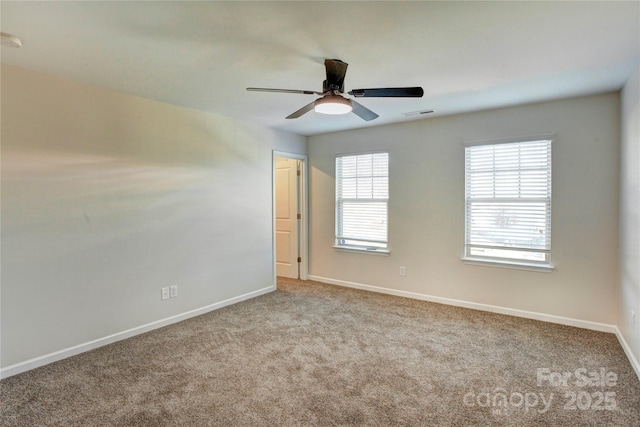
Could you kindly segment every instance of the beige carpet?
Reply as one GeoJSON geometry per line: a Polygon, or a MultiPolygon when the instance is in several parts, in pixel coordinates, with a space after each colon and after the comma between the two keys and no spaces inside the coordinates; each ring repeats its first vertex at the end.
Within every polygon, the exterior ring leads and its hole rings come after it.
{"type": "Polygon", "coordinates": [[[640,384],[614,335],[309,282],[282,280],[276,292],[0,381],[0,426],[322,426],[341,425],[394,426],[640,426],[640,384]]]}

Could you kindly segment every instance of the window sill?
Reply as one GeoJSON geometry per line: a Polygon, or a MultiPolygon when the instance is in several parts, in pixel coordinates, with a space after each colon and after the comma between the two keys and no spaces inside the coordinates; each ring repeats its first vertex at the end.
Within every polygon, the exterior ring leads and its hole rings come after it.
{"type": "Polygon", "coordinates": [[[550,273],[556,268],[551,264],[540,264],[521,262],[491,260],[480,258],[465,257],[460,259],[466,264],[502,268],[523,270],[550,273]]]}
{"type": "Polygon", "coordinates": [[[382,256],[387,256],[391,253],[387,249],[377,248],[370,249],[358,247],[348,246],[333,246],[334,249],[341,252],[346,252],[359,253],[375,255],[382,256]]]}

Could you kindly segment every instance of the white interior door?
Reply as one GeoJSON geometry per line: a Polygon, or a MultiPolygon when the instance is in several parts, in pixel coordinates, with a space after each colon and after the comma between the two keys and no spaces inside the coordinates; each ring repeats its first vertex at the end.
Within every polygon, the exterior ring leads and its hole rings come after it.
{"type": "Polygon", "coordinates": [[[279,157],[276,160],[275,182],[276,188],[276,204],[275,208],[276,218],[276,275],[282,277],[299,278],[299,268],[298,259],[299,255],[298,224],[298,180],[299,160],[279,157]]]}

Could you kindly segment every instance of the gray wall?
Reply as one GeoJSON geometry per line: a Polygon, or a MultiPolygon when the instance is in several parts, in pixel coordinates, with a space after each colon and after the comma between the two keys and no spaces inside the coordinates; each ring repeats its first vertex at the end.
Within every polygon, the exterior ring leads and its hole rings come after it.
{"type": "Polygon", "coordinates": [[[309,137],[308,143],[310,163],[310,275],[325,280],[381,287],[390,290],[561,317],[608,325],[616,324],[618,277],[618,219],[620,99],[618,93],[614,93],[426,120],[309,137]],[[551,273],[546,273],[471,265],[462,263],[464,236],[464,160],[463,141],[497,139],[541,134],[556,133],[553,146],[552,262],[557,268],[551,273]],[[341,252],[334,249],[334,159],[336,154],[388,148],[390,160],[389,256],[341,252]],[[406,277],[399,276],[399,266],[406,266],[406,277]]]}
{"type": "Polygon", "coordinates": [[[305,154],[305,137],[271,130],[257,125],[118,93],[8,66],[2,66],[2,176],[1,367],[5,367],[97,340],[143,325],[273,286],[272,213],[272,149],[305,154]],[[160,287],[179,285],[179,297],[161,302],[160,287]]]}
{"type": "Polygon", "coordinates": [[[621,280],[618,322],[619,328],[635,357],[637,365],[640,360],[640,67],[628,81],[622,92],[622,117],[621,180],[620,197],[621,201],[620,214],[620,258],[621,264],[620,274],[621,280]],[[635,312],[635,326],[632,321],[631,311],[635,312]]]}
{"type": "MultiPolygon", "coordinates": [[[[305,138],[252,124],[101,89],[2,65],[1,129],[2,143],[2,263],[0,297],[0,367],[4,368],[58,352],[272,286],[271,150],[306,153],[305,138]],[[180,297],[161,302],[160,287],[178,284],[180,297]]],[[[393,290],[602,323],[617,324],[637,359],[640,354],[639,318],[632,327],[630,311],[640,316],[639,183],[640,157],[640,75],[638,70],[622,91],[622,110],[616,93],[310,137],[310,275],[322,278],[383,287],[393,290]],[[553,132],[558,135],[553,148],[553,274],[466,265],[462,263],[464,187],[463,141],[524,136],[553,132]],[[340,153],[363,151],[386,148],[391,152],[390,251],[388,257],[334,251],[334,155],[340,153]],[[398,276],[398,266],[407,266],[407,277],[398,276]],[[619,231],[622,256],[617,256],[619,231]]]]}

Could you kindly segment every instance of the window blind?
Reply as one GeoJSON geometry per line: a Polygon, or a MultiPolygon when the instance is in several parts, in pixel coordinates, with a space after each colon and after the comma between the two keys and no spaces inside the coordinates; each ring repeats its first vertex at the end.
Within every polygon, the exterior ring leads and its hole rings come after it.
{"type": "Polygon", "coordinates": [[[387,223],[389,190],[388,181],[388,152],[351,155],[336,156],[336,245],[372,248],[387,248],[387,223]]]}
{"type": "Polygon", "coordinates": [[[551,140],[532,141],[471,145],[465,146],[466,208],[466,257],[492,258],[531,262],[548,263],[551,243],[551,140]]]}

